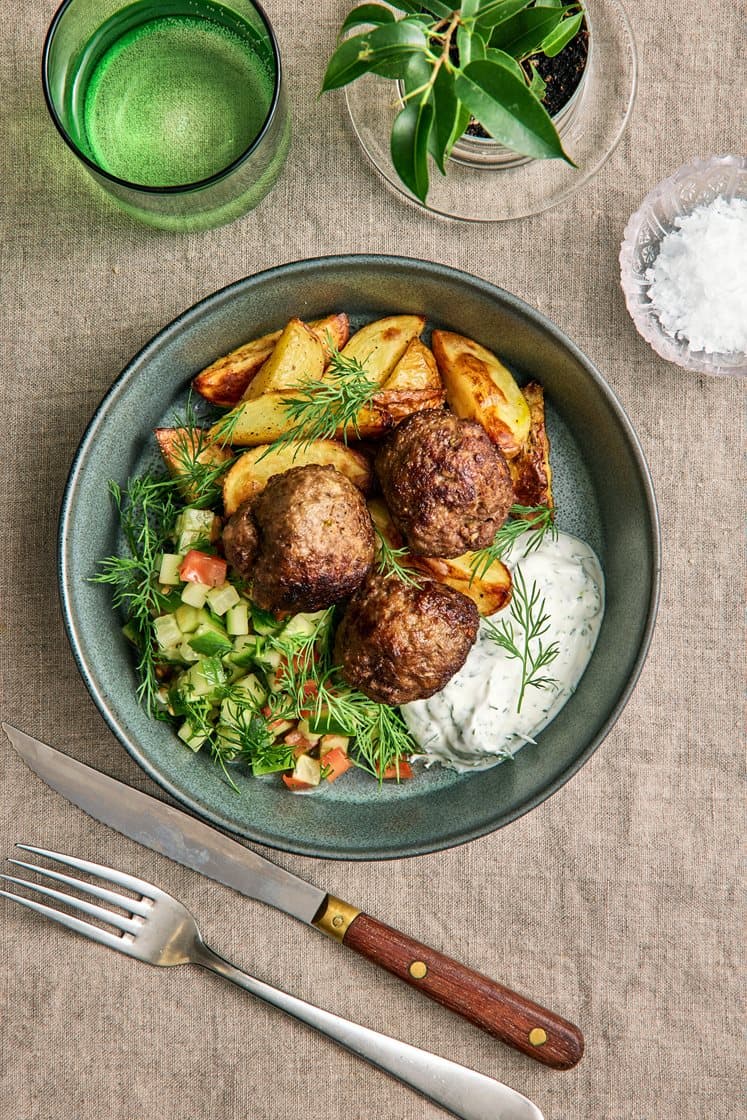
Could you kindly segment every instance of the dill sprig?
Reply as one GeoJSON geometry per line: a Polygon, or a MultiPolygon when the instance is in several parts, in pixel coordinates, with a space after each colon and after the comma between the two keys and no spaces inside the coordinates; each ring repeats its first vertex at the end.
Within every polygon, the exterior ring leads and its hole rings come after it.
{"type": "Polygon", "coordinates": [[[378,541],[376,564],[378,572],[385,576],[394,576],[407,585],[420,588],[422,582],[413,569],[400,562],[410,555],[407,547],[393,548],[378,527],[374,526],[378,541]]]}
{"type": "Polygon", "coordinates": [[[234,462],[233,458],[215,457],[216,439],[208,430],[199,426],[190,394],[183,417],[175,416],[172,422],[181,434],[174,444],[174,465],[178,484],[191,506],[202,509],[214,506],[221,496],[220,480],[234,462]]]}
{"type": "Polygon", "coordinates": [[[165,718],[157,703],[157,696],[160,685],[158,677],[158,661],[155,654],[154,619],[165,607],[167,600],[158,583],[160,557],[171,535],[178,510],[175,492],[175,480],[148,474],[131,479],[124,491],[116,482],[109,482],[109,490],[117,511],[129,555],[111,556],[101,561],[99,573],[91,578],[93,582],[111,585],[114,608],[123,609],[138,652],[137,672],[140,681],[137,691],[138,698],[150,716],[165,718]]]}
{"type": "Polygon", "coordinates": [[[529,591],[520,569],[515,569],[513,591],[510,609],[510,619],[503,619],[498,623],[484,618],[483,624],[488,637],[504,649],[510,658],[519,660],[521,668],[521,682],[516,713],[520,712],[527,687],[546,689],[556,686],[558,682],[555,678],[541,674],[543,670],[559,656],[559,646],[557,641],[545,646],[542,639],[549,629],[550,617],[545,608],[545,602],[535,581],[529,591]]]}
{"type": "Polygon", "coordinates": [[[361,410],[370,406],[380,386],[367,372],[364,363],[341,353],[327,338],[330,354],[329,363],[321,380],[308,380],[288,388],[289,395],[282,402],[291,425],[288,430],[271,443],[265,454],[291,442],[297,442],[303,447],[317,440],[334,438],[341,429],[343,442],[347,443],[350,428],[359,439],[358,416],[361,410]]]}
{"type": "Polygon", "coordinates": [[[470,562],[472,573],[471,580],[482,578],[494,562],[502,560],[509,556],[515,544],[531,530],[532,535],[526,542],[523,553],[527,555],[539,548],[548,532],[554,541],[557,537],[557,529],[554,518],[554,510],[546,504],[527,506],[513,503],[509,512],[509,518],[499,529],[490,545],[473,553],[470,562]]]}

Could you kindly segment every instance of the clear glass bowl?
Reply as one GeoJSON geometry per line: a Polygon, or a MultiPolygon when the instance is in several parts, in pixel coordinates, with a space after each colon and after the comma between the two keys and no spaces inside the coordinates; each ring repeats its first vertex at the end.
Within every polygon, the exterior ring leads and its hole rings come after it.
{"type": "Polygon", "coordinates": [[[630,23],[620,0],[583,0],[590,37],[589,56],[578,95],[573,98],[572,112],[557,121],[564,148],[576,164],[575,169],[561,160],[505,159],[506,149],[496,142],[470,138],[460,141],[448,163],[446,176],[442,176],[432,162],[428,200],[423,205],[399,179],[390,156],[391,126],[401,107],[396,83],[368,74],[346,87],[345,96],[354,131],[366,155],[388,185],[412,203],[440,217],[490,223],[536,215],[572,196],[599,170],[615,150],[631,115],[637,84],[637,55],[630,23]]]}
{"type": "Polygon", "coordinates": [[[735,198],[747,199],[747,158],[731,155],[711,157],[707,160],[696,159],[679,169],[676,173],[653,188],[626,226],[620,253],[621,284],[628,310],[638,331],[658,355],[691,371],[717,376],[747,375],[747,356],[744,352],[712,353],[691,350],[687,341],[674,338],[664,330],[649,296],[650,283],[646,278],[646,272],[655,262],[664,236],[675,229],[675,219],[711,202],[720,196],[729,201],[735,198]]]}

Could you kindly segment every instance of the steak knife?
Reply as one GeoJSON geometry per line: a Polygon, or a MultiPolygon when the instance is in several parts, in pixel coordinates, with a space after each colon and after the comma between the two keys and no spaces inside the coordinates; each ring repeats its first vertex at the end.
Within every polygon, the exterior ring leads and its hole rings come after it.
{"type": "Polygon", "coordinates": [[[194,817],[87,766],[4,722],[2,726],[18,754],[46,783],[92,817],[136,841],[248,897],[268,904],[311,926],[378,965],[494,1037],[551,1068],[566,1069],[573,1067],[583,1055],[583,1036],[575,1025],[519,994],[362,912],[356,907],[317,888],[194,817]]]}

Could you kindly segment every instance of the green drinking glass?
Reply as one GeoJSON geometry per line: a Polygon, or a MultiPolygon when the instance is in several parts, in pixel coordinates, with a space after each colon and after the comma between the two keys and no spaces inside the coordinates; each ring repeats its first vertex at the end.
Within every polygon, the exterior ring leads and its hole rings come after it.
{"type": "Polygon", "coordinates": [[[259,4],[244,0],[146,0],[124,3],[114,0],[65,0],[55,15],[45,40],[42,69],[45,98],[54,122],[66,143],[106,192],[131,215],[156,227],[179,231],[204,229],[228,223],[257,205],[277,180],[289,148],[290,128],[281,82],[281,61],[274,31],[259,4]]]}

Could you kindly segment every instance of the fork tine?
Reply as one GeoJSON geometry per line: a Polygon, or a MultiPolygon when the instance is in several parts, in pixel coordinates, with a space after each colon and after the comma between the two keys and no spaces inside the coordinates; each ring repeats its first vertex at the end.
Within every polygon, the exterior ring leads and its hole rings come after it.
{"type": "Polygon", "coordinates": [[[122,887],[132,890],[152,899],[166,897],[163,892],[153,885],[145,881],[99,864],[28,845],[17,844],[16,847],[85,872],[96,877],[113,882],[122,887]]]}
{"type": "Polygon", "coordinates": [[[136,934],[142,927],[142,923],[86,901],[45,886],[4,874],[0,874],[0,878],[63,903],[101,921],[108,923],[125,932],[136,934]]]}
{"type": "Polygon", "coordinates": [[[0,894],[61,924],[93,940],[129,955],[133,955],[132,943],[126,942],[120,936],[69,915],[63,913],[43,904],[1,889],[0,894]]]}
{"type": "Polygon", "coordinates": [[[95,884],[91,884],[46,868],[23,861],[12,859],[8,859],[9,863],[63,883],[78,890],[92,895],[103,901],[119,907],[132,913],[147,917],[152,905],[140,899],[134,899],[117,893],[95,884]]]}

